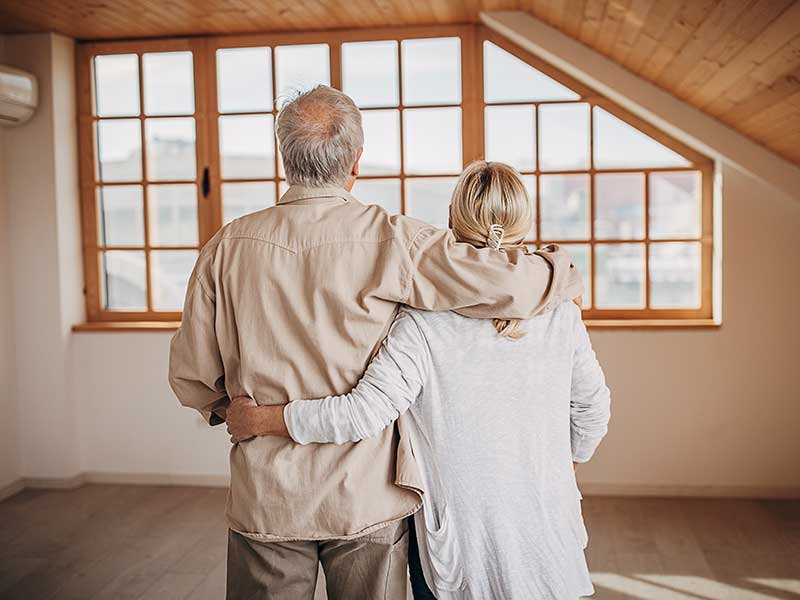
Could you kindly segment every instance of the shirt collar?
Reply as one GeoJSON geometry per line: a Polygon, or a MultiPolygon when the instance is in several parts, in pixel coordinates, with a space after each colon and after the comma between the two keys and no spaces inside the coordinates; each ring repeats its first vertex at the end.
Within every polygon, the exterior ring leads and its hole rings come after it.
{"type": "Polygon", "coordinates": [[[338,199],[345,203],[350,202],[357,202],[354,196],[341,187],[309,187],[298,185],[293,185],[284,193],[278,201],[279,205],[292,203],[297,204],[316,204],[320,201],[329,201],[332,199],[338,199]]]}

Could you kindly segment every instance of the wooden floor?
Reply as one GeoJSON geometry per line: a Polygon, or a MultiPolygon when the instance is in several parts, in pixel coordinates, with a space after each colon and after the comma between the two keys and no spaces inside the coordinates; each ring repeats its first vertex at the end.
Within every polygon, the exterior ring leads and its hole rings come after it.
{"type": "MultiPolygon", "coordinates": [[[[0,597],[18,600],[57,599],[187,599],[196,600],[224,598],[226,528],[223,521],[225,490],[208,488],[92,485],[71,491],[26,491],[0,503],[0,597]]],[[[586,498],[583,505],[591,540],[588,554],[598,599],[763,600],[800,600],[800,501],[697,500],[586,498]]]]}

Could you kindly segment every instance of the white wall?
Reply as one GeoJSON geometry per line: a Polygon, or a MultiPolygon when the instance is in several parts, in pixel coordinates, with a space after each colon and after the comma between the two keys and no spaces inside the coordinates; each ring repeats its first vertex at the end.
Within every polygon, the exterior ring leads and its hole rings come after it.
{"type": "MultiPolygon", "coordinates": [[[[5,189],[5,178],[3,153],[5,129],[0,128],[0,383],[0,459],[0,490],[11,484],[21,476],[18,449],[17,414],[17,403],[14,388],[14,359],[13,326],[14,320],[11,282],[12,278],[12,263],[10,239],[9,206],[5,189]]],[[[4,62],[5,37],[0,35],[0,65],[4,62]]]]}
{"type": "Polygon", "coordinates": [[[3,137],[4,185],[8,207],[8,239],[12,249],[12,275],[16,388],[20,466],[23,477],[69,477],[80,473],[80,458],[75,427],[78,411],[71,393],[71,374],[68,368],[72,324],[82,319],[80,250],[77,215],[79,211],[77,188],[74,61],[74,46],[71,40],[56,34],[8,35],[5,41],[5,63],[35,73],[39,82],[39,105],[32,120],[24,125],[6,130],[3,137]]]}

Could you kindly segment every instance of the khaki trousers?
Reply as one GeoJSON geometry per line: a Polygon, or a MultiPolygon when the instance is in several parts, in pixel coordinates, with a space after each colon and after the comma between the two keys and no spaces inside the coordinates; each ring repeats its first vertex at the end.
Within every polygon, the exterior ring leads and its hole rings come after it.
{"type": "Polygon", "coordinates": [[[351,540],[280,542],[260,542],[229,530],[227,568],[227,600],[313,600],[318,574],[318,564],[322,563],[329,600],[405,600],[407,591],[408,529],[405,519],[359,538],[351,540]]]}

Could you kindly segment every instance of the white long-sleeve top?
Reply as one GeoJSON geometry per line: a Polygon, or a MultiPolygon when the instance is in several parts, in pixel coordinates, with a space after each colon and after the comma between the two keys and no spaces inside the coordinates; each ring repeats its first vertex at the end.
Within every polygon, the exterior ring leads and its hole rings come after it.
{"type": "Polygon", "coordinates": [[[423,509],[416,516],[421,561],[429,587],[442,600],[566,600],[594,593],[584,555],[587,540],[572,463],[588,461],[608,429],[610,394],[577,307],[568,301],[553,311],[521,323],[525,336],[516,340],[499,336],[490,321],[469,319],[450,312],[433,313],[402,308],[383,345],[358,384],[349,394],[288,403],[284,413],[289,434],[299,443],[357,441],[377,434],[401,416],[401,435],[409,435],[425,486],[423,509]]]}

